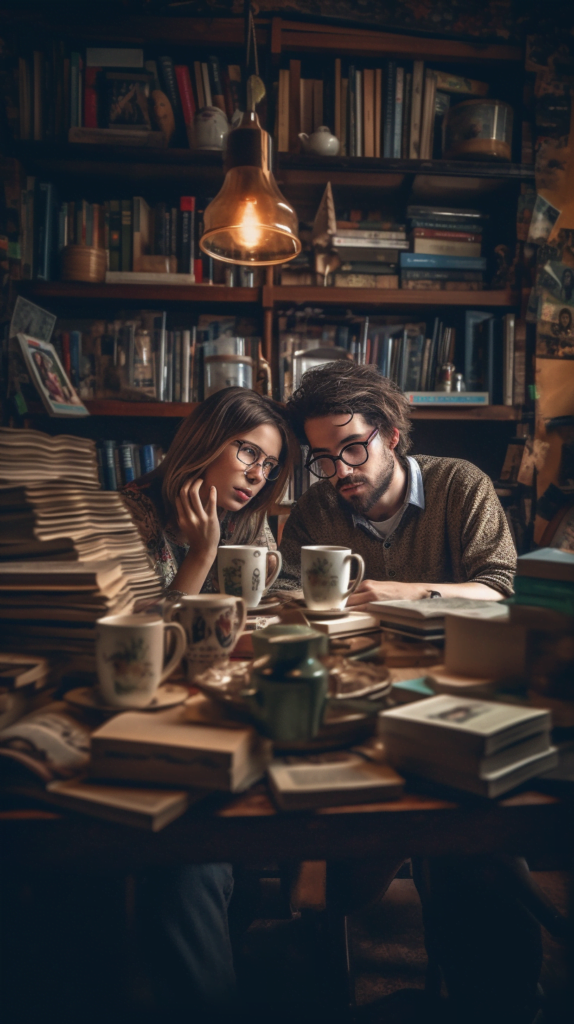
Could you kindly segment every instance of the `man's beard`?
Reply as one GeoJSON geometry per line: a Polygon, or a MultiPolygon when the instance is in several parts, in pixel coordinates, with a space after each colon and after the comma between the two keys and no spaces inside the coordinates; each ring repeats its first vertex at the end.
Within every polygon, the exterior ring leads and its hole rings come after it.
{"type": "Polygon", "coordinates": [[[338,481],[337,486],[337,493],[340,499],[353,507],[355,513],[367,515],[389,488],[394,473],[395,461],[393,454],[389,451],[386,463],[382,468],[377,480],[371,483],[366,477],[356,474],[338,481]],[[366,485],[360,494],[345,496],[340,493],[341,487],[349,484],[352,479],[353,483],[366,485]]]}

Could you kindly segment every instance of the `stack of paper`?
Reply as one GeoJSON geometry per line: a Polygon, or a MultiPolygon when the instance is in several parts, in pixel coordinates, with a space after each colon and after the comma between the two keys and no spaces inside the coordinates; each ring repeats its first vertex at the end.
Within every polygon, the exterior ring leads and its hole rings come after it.
{"type": "Polygon", "coordinates": [[[45,653],[57,652],[72,656],[73,666],[78,670],[91,671],[95,670],[95,652],[96,620],[105,615],[131,611],[134,604],[133,594],[117,561],[99,562],[86,562],[38,561],[0,562],[0,628],[3,648],[45,653]]]}
{"type": "Polygon", "coordinates": [[[0,428],[0,486],[11,485],[21,482],[26,484],[50,481],[65,481],[69,484],[93,490],[100,489],[95,441],[74,436],[60,435],[55,437],[33,430],[0,428]]]}
{"type": "Polygon", "coordinates": [[[382,626],[406,636],[414,636],[429,639],[441,639],[445,632],[445,616],[450,613],[472,614],[477,618],[486,619],[499,617],[507,612],[502,611],[500,603],[495,601],[472,600],[463,598],[434,598],[430,599],[383,601],[372,601],[368,607],[372,614],[377,615],[382,626]]]}

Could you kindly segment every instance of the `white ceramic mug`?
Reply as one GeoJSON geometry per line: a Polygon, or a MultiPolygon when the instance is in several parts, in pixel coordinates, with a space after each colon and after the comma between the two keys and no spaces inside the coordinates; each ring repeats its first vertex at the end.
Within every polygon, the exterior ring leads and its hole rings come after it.
{"type": "Polygon", "coordinates": [[[175,618],[185,630],[187,651],[186,656],[188,681],[192,683],[196,674],[227,659],[233,650],[241,633],[245,626],[247,610],[242,597],[204,594],[195,596],[187,595],[172,603],[166,603],[164,613],[166,619],[169,623],[175,618]]]}
{"type": "Polygon", "coordinates": [[[223,545],[218,548],[218,569],[220,592],[224,594],[242,597],[248,609],[257,608],[263,595],[276,580],[282,568],[282,557],[280,552],[263,547],[244,545],[223,545]],[[275,559],[276,565],[269,576],[269,557],[275,559]]]}
{"type": "Polygon", "coordinates": [[[348,596],[354,592],[363,580],[365,568],[363,558],[346,547],[314,545],[301,547],[302,579],[302,586],[307,607],[311,610],[323,611],[344,609],[348,596]],[[357,577],[350,583],[351,564],[354,559],[357,563],[357,577]]]}
{"type": "Polygon", "coordinates": [[[159,684],[172,673],[183,656],[186,646],[186,637],[183,628],[177,623],[166,623],[159,615],[118,614],[97,619],[96,661],[101,698],[106,705],[122,708],[142,708],[150,703],[159,684]],[[175,634],[175,650],[165,665],[166,635],[168,631],[175,634]]]}

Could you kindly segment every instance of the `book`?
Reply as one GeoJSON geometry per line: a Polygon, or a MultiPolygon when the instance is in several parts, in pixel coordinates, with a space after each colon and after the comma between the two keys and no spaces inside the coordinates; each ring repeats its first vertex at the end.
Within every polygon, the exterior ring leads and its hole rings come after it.
{"type": "Polygon", "coordinates": [[[180,199],[181,223],[181,270],[183,274],[193,277],[194,262],[195,256],[195,198],[190,196],[182,196],[180,199]]]}
{"type": "Polygon", "coordinates": [[[464,598],[433,598],[416,600],[378,601],[370,602],[369,610],[383,624],[387,626],[399,625],[404,628],[408,627],[413,632],[423,634],[430,632],[444,632],[445,615],[450,612],[472,612],[478,617],[490,617],[501,614],[499,602],[491,602],[471,600],[464,598]]]}
{"type": "Polygon", "coordinates": [[[383,78],[382,80],[383,71],[381,67],[375,68],[374,103],[375,141],[375,157],[380,158],[382,154],[381,149],[382,123],[383,97],[383,78]]]}
{"type": "Polygon", "coordinates": [[[140,196],[133,197],[133,227],[132,250],[133,254],[132,259],[134,272],[142,269],[140,263],[142,256],[149,255],[150,249],[150,208],[144,198],[140,196]]]}
{"type": "Polygon", "coordinates": [[[393,60],[388,60],[385,71],[385,88],[384,103],[383,126],[383,158],[392,158],[394,149],[394,118],[396,78],[397,62],[393,60]]]}
{"type": "Polygon", "coordinates": [[[6,563],[0,561],[0,592],[8,589],[14,591],[32,589],[44,591],[56,591],[61,588],[72,589],[76,591],[100,589],[104,589],[122,578],[121,566],[116,562],[81,562],[73,563],[56,561],[52,562],[15,561],[6,563]]]}
{"type": "Polygon", "coordinates": [[[482,234],[478,233],[474,231],[470,232],[459,231],[442,228],[443,229],[433,228],[415,227],[412,233],[413,238],[418,239],[443,239],[451,241],[478,242],[482,242],[482,234]]]}
{"type": "Polygon", "coordinates": [[[432,269],[475,270],[486,271],[487,265],[486,257],[455,256],[400,252],[400,262],[401,268],[410,269],[425,268],[432,269]]]}
{"type": "Polygon", "coordinates": [[[388,764],[371,763],[359,755],[346,751],[337,751],[330,754],[310,755],[303,758],[292,757],[273,760],[267,770],[267,777],[273,798],[281,810],[299,810],[330,806],[342,806],[361,803],[370,803],[398,798],[403,793],[404,781],[388,764]]]}
{"type": "Polygon", "coordinates": [[[334,133],[341,143],[342,141],[341,103],[341,58],[337,57],[334,62],[335,97],[334,102],[334,133]]]}
{"type": "Polygon", "coordinates": [[[520,556],[517,561],[517,576],[541,579],[569,582],[574,582],[574,552],[552,548],[542,548],[536,551],[520,556]]]}
{"type": "Polygon", "coordinates": [[[16,340],[31,381],[39,395],[46,410],[52,416],[89,416],[88,411],[79,398],[75,389],[67,376],[54,347],[50,342],[42,341],[19,333],[16,340]]]}
{"type": "Polygon", "coordinates": [[[121,213],[121,201],[112,199],[109,203],[109,272],[119,273],[121,269],[121,236],[122,232],[121,213]]]}
{"type": "Polygon", "coordinates": [[[503,327],[503,370],[502,403],[507,406],[512,406],[514,401],[514,353],[515,331],[515,313],[509,313],[504,315],[502,319],[503,327]]]}
{"type": "Polygon", "coordinates": [[[86,68],[101,68],[105,67],[116,68],[143,68],[143,49],[138,48],[108,47],[86,47],[86,68]]]}
{"type": "Polygon", "coordinates": [[[390,289],[398,289],[399,283],[398,275],[377,274],[363,273],[343,273],[334,273],[334,287],[341,287],[373,288],[390,289]]]}
{"type": "Polygon", "coordinates": [[[337,222],[337,228],[336,235],[341,238],[356,239],[384,239],[402,241],[406,241],[406,232],[401,226],[394,229],[379,229],[374,226],[373,222],[366,222],[353,226],[344,226],[350,224],[350,222],[337,222]]]}
{"type": "Polygon", "coordinates": [[[410,119],[409,148],[408,155],[410,159],[420,159],[420,142],[421,124],[424,70],[424,61],[413,61],[412,93],[410,119]]]}
{"type": "Polygon", "coordinates": [[[402,159],[409,159],[409,140],[412,94],[412,72],[405,72],[404,94],[403,115],[401,146],[401,155],[402,159]]]}
{"type": "Polygon", "coordinates": [[[488,83],[478,81],[443,71],[435,71],[437,85],[437,89],[443,92],[452,93],[456,95],[473,96],[479,97],[488,95],[489,89],[488,83]]]}
{"type": "Polygon", "coordinates": [[[404,102],[405,70],[403,66],[396,67],[395,90],[393,120],[393,157],[397,159],[401,159],[404,102]]]}
{"type": "Polygon", "coordinates": [[[225,99],[220,68],[219,60],[216,55],[208,55],[208,68],[211,91],[212,102],[214,106],[219,107],[225,115],[226,113],[225,99]]]}
{"type": "Polygon", "coordinates": [[[550,731],[551,715],[547,710],[457,696],[440,695],[382,712],[379,718],[380,730],[384,738],[390,736],[417,740],[435,748],[471,752],[476,756],[485,757],[538,733],[550,731]]]}
{"type": "Polygon", "coordinates": [[[97,783],[83,777],[48,783],[45,793],[45,801],[51,805],[154,832],[158,832],[183,814],[189,806],[205,796],[205,791],[173,790],[97,783]]]}
{"type": "Polygon", "coordinates": [[[278,152],[289,152],[289,94],[290,90],[289,81],[289,69],[279,69],[279,76],[278,102],[277,117],[277,146],[278,152]]]}
{"type": "Polygon", "coordinates": [[[424,391],[408,391],[404,393],[408,403],[414,406],[425,406],[429,405],[436,406],[489,406],[489,392],[450,392],[424,391]]]}
{"type": "Polygon", "coordinates": [[[313,115],[312,125],[315,132],[323,123],[324,119],[323,113],[324,101],[324,84],[322,80],[316,79],[312,79],[312,93],[313,115]]]}
{"type": "Polygon", "coordinates": [[[470,282],[482,282],[484,276],[481,271],[448,270],[428,269],[403,269],[401,273],[401,280],[430,280],[447,281],[470,282]]]}
{"type": "Polygon", "coordinates": [[[364,69],[363,74],[363,108],[364,128],[363,132],[364,154],[365,157],[375,157],[375,74],[373,69],[364,69]]]}
{"type": "Polygon", "coordinates": [[[105,277],[105,282],[109,284],[155,284],[189,286],[195,284],[195,278],[193,274],[179,273],[162,273],[142,271],[107,271],[105,277]]]}
{"type": "Polygon", "coordinates": [[[364,156],[364,135],[363,112],[363,73],[360,69],[355,69],[355,154],[358,158],[364,156]]]}
{"type": "Polygon", "coordinates": [[[377,616],[368,612],[356,612],[350,611],[343,617],[335,619],[326,619],[312,618],[312,628],[330,636],[347,635],[359,633],[375,631],[378,627],[378,620],[377,616]]]}
{"type": "Polygon", "coordinates": [[[351,247],[355,249],[376,249],[407,250],[409,247],[409,242],[404,237],[400,238],[386,237],[386,232],[366,231],[354,233],[335,234],[331,236],[331,245],[335,248],[340,248],[351,247]]]}
{"type": "Polygon", "coordinates": [[[472,242],[466,241],[415,237],[413,244],[413,252],[415,253],[470,257],[480,257],[481,251],[481,242],[472,242]]]}
{"type": "Polygon", "coordinates": [[[291,59],[289,63],[289,94],[288,117],[289,128],[288,131],[288,151],[294,153],[300,152],[300,141],[298,137],[301,131],[300,104],[301,61],[297,59],[291,59]]]}
{"type": "Polygon", "coordinates": [[[0,688],[4,690],[8,689],[13,690],[33,685],[33,689],[39,689],[44,685],[48,675],[49,669],[48,661],[44,658],[16,653],[8,653],[0,652],[0,688]]]}
{"type": "Polygon", "coordinates": [[[194,143],[193,134],[193,123],[196,110],[195,101],[191,84],[189,69],[186,65],[176,65],[174,69],[179,93],[180,100],[189,146],[192,147],[194,143]]]}
{"type": "Polygon", "coordinates": [[[120,204],[121,210],[121,226],[120,249],[120,271],[129,273],[132,269],[132,201],[128,199],[122,199],[120,204]]]}
{"type": "Polygon", "coordinates": [[[209,70],[207,62],[201,62],[201,71],[205,101],[206,107],[211,107],[213,103],[211,91],[211,85],[209,77],[209,70]]]}
{"type": "Polygon", "coordinates": [[[457,221],[461,220],[479,223],[484,219],[484,214],[479,210],[472,208],[454,208],[443,206],[438,207],[414,204],[409,204],[406,213],[408,219],[417,218],[438,218],[451,221],[457,221]]]}
{"type": "MultiPolygon", "coordinates": [[[[460,772],[480,777],[503,771],[516,764],[535,756],[549,752],[551,744],[551,733],[547,728],[533,735],[504,747],[492,754],[484,756],[474,751],[448,745],[444,747],[436,743],[426,744],[420,737],[410,738],[403,735],[396,737],[391,733],[386,734],[384,744],[385,753],[393,763],[395,754],[441,765],[455,774],[460,772]]],[[[434,677],[429,677],[434,688],[435,682],[434,677]]]]}
{"type": "Polygon", "coordinates": [[[199,111],[207,105],[206,103],[203,85],[203,79],[201,65],[201,61],[194,61],[194,76],[198,107],[199,111]]]}
{"type": "Polygon", "coordinates": [[[227,728],[196,724],[189,720],[188,709],[184,705],[150,715],[143,712],[125,712],[114,717],[95,730],[92,736],[90,777],[155,782],[236,792],[247,788],[262,776],[271,758],[271,743],[262,737],[251,727],[240,726],[227,728]]]}
{"type": "Polygon", "coordinates": [[[449,767],[425,760],[420,756],[401,753],[396,743],[389,750],[389,756],[394,764],[406,773],[410,773],[452,788],[460,789],[482,796],[493,799],[517,787],[529,779],[545,773],[557,767],[558,763],[557,747],[550,747],[545,751],[503,769],[478,776],[468,773],[453,770],[449,767]]]}
{"type": "Polygon", "coordinates": [[[434,128],[436,85],[437,81],[435,72],[426,68],[424,78],[424,90],[422,106],[420,140],[420,153],[419,155],[421,159],[432,159],[433,134],[434,128]]]}

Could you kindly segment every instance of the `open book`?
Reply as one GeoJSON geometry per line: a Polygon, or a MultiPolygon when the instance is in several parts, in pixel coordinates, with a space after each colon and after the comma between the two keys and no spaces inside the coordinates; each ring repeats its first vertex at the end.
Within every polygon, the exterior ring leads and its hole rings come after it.
{"type": "Polygon", "coordinates": [[[158,831],[185,812],[188,806],[205,795],[202,790],[144,788],[133,785],[91,782],[84,778],[90,759],[91,736],[95,726],[87,715],[63,702],[53,702],[24,716],[0,732],[0,778],[6,792],[140,828],[158,831]]]}

